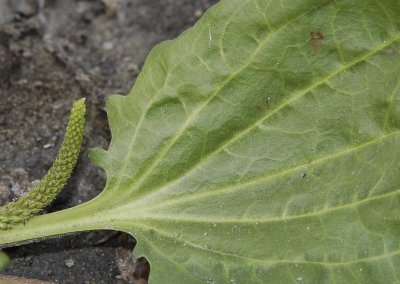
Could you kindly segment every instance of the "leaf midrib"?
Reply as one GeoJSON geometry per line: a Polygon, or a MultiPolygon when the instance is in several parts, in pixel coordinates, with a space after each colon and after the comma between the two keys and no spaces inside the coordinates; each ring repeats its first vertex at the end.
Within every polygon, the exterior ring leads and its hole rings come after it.
{"type": "Polygon", "coordinates": [[[301,171],[306,167],[314,166],[327,161],[342,157],[343,155],[351,153],[367,147],[377,145],[375,144],[383,141],[383,140],[400,135],[400,131],[394,131],[394,132],[380,136],[363,143],[332,153],[314,160],[310,161],[279,171],[280,172],[269,173],[263,176],[256,176],[251,179],[244,180],[240,182],[232,184],[229,184],[220,188],[216,187],[210,189],[205,192],[199,192],[201,193],[194,192],[189,196],[183,196],[157,203],[152,203],[150,197],[159,195],[162,189],[159,190],[153,193],[142,197],[136,201],[139,204],[145,204],[146,207],[143,212],[147,212],[151,210],[172,207],[185,202],[198,201],[202,199],[210,198],[216,196],[234,192],[234,190],[243,190],[250,185],[255,185],[292,173],[297,173],[301,171]],[[149,204],[154,204],[149,206],[149,204]]]}
{"type": "MultiPolygon", "coordinates": [[[[143,214],[146,212],[142,212],[133,217],[129,218],[129,220],[140,221],[160,221],[165,222],[169,221],[178,222],[195,223],[212,224],[216,223],[237,224],[253,224],[255,225],[265,223],[270,223],[290,221],[298,219],[317,217],[337,211],[349,209],[355,209],[362,204],[369,202],[379,200],[398,195],[400,195],[400,188],[392,191],[381,194],[368,197],[358,201],[341,205],[330,207],[326,209],[294,215],[265,218],[254,219],[243,219],[235,218],[231,219],[225,218],[219,218],[209,219],[195,215],[189,216],[179,215],[178,217],[175,215],[170,215],[163,213],[162,215],[152,214],[143,214]]],[[[126,213],[125,205],[117,210],[126,213]]]]}

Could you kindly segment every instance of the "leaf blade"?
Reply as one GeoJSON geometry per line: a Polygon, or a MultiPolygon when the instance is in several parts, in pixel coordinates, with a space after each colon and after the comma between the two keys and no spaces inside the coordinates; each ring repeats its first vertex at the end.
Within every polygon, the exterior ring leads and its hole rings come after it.
{"type": "Polygon", "coordinates": [[[348,283],[396,281],[398,277],[399,245],[398,230],[399,204],[398,149],[399,141],[399,59],[400,22],[395,15],[400,9],[398,2],[354,1],[221,1],[192,29],[175,41],[161,45],[152,52],[134,88],[128,97],[115,97],[108,103],[113,140],[104,160],[109,178],[106,188],[110,195],[118,194],[119,205],[110,212],[125,223],[120,228],[133,234],[139,240],[136,252],[147,256],[152,264],[151,278],[154,282],[185,283],[239,283],[251,281],[255,283],[344,282],[348,283]]]}

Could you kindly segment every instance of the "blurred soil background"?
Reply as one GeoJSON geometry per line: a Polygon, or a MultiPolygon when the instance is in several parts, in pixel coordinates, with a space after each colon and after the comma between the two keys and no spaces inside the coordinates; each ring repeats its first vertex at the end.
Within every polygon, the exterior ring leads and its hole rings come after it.
{"type": "MultiPolygon", "coordinates": [[[[110,138],[106,114],[104,109],[106,98],[115,93],[124,94],[128,93],[142,67],[147,54],[154,45],[161,41],[174,38],[195,23],[205,10],[218,0],[0,0],[0,204],[4,204],[28,191],[35,180],[39,180],[52,164],[62,140],[72,102],[85,96],[88,110],[84,147],[73,176],[62,193],[46,212],[58,211],[90,200],[101,191],[105,183],[105,173],[90,162],[87,155],[89,149],[96,146],[107,149],[110,138]]],[[[130,253],[135,241],[122,233],[101,231],[77,234],[7,249],[5,250],[12,258],[11,264],[1,274],[37,279],[57,283],[143,283],[147,273],[146,263],[132,258],[130,253]]]]}

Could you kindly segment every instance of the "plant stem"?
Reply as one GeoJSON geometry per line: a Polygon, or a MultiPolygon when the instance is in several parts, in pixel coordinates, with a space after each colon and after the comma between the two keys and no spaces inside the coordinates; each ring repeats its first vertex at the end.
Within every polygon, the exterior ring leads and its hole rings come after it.
{"type": "Polygon", "coordinates": [[[110,218],[111,214],[107,214],[107,209],[99,205],[100,201],[96,198],[88,202],[65,210],[33,217],[25,224],[21,224],[14,227],[13,229],[5,231],[0,231],[0,239],[1,247],[6,247],[15,245],[21,243],[26,243],[35,240],[39,240],[47,237],[76,232],[101,229],[114,229],[110,218]]]}

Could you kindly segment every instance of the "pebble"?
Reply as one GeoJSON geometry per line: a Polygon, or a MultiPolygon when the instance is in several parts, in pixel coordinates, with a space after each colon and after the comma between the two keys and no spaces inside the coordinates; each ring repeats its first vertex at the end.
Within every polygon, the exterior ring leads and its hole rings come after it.
{"type": "Polygon", "coordinates": [[[66,259],[65,261],[65,265],[69,268],[73,267],[74,265],[74,260],[70,258],[71,259],[66,259]]]}
{"type": "Polygon", "coordinates": [[[24,16],[29,17],[36,15],[38,12],[38,6],[36,1],[32,0],[26,0],[24,1],[20,1],[19,5],[17,5],[16,10],[18,13],[24,16]]]}

